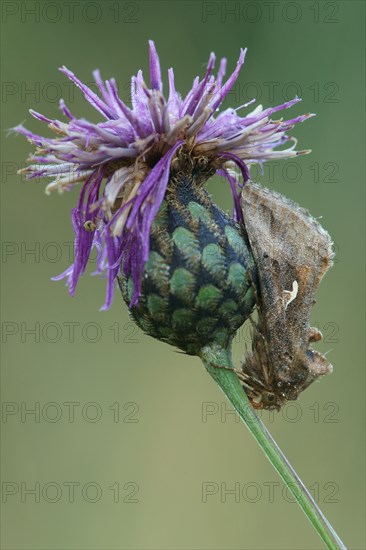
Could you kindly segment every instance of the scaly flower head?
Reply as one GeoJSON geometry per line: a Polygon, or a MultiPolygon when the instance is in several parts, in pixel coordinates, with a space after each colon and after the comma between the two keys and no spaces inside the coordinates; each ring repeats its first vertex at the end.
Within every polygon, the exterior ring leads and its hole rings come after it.
{"type": "Polygon", "coordinates": [[[288,120],[272,120],[271,116],[279,110],[288,108],[300,101],[297,97],[276,107],[263,109],[261,105],[244,117],[237,113],[255,100],[235,109],[231,108],[219,112],[220,106],[237,79],[247,51],[242,49],[235,70],[224,84],[226,60],[221,60],[216,79],[213,73],[215,56],[212,52],[203,79],[195,78],[191,89],[184,98],[175,89],[173,68],[168,70],[169,96],[164,96],[160,64],[154,43],[150,40],[150,88],[146,85],[141,71],[131,79],[131,107],[127,106],[119,96],[116,82],[113,78],[104,82],[98,69],[93,73],[99,92],[99,96],[85,85],[66,67],[60,69],[82,92],[85,98],[102,116],[104,120],[95,124],[84,119],[76,118],[61,99],[60,108],[68,122],[50,119],[32,110],[32,116],[46,123],[58,136],[54,138],[46,138],[35,134],[19,124],[14,130],[26,136],[37,148],[24,171],[29,179],[43,177],[53,179],[46,187],[47,194],[56,189],[61,193],[77,185],[81,186],[78,203],[72,212],[72,221],[75,234],[74,263],[56,279],[66,278],[70,293],[74,294],[78,279],[85,271],[92,248],[98,248],[97,272],[107,272],[108,281],[105,309],[112,303],[114,283],[120,269],[124,275],[133,279],[134,289],[131,305],[137,305],[144,266],[149,257],[150,229],[165,195],[171,172],[179,171],[181,158],[197,159],[206,166],[209,174],[218,173],[229,181],[234,201],[234,216],[242,222],[239,193],[242,184],[234,169],[237,164],[244,184],[249,178],[249,166],[252,162],[261,164],[268,159],[289,158],[309,151],[295,151],[296,140],[286,133],[296,124],[313,115],[307,114],[288,120]],[[286,143],[291,145],[278,151],[274,149],[286,143]]]}

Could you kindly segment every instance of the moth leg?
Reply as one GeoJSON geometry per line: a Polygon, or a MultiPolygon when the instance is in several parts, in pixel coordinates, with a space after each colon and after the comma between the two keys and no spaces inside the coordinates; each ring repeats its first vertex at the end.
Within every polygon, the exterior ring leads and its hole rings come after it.
{"type": "Polygon", "coordinates": [[[254,294],[256,304],[257,308],[260,302],[260,299],[257,287],[254,282],[251,276],[250,272],[248,272],[247,275],[248,278],[254,294]]]}
{"type": "Polygon", "coordinates": [[[247,378],[242,371],[237,369],[224,366],[216,365],[215,364],[215,368],[223,369],[228,370],[234,372],[237,376],[239,380],[243,386],[243,388],[250,388],[250,387],[247,382],[247,378]]]}
{"type": "Polygon", "coordinates": [[[315,327],[310,327],[309,330],[309,342],[316,342],[322,340],[323,336],[321,332],[315,327]]]}
{"type": "Polygon", "coordinates": [[[251,325],[251,327],[253,330],[257,330],[257,324],[254,320],[252,315],[251,313],[248,317],[248,319],[251,325]]]}
{"type": "Polygon", "coordinates": [[[221,365],[213,365],[215,368],[228,370],[236,373],[239,379],[242,375],[242,374],[241,370],[240,370],[233,368],[221,365]]]}

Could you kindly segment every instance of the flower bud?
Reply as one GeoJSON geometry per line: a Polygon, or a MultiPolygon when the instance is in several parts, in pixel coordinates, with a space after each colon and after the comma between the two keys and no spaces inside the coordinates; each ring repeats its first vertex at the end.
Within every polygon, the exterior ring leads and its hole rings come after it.
{"type": "MultiPolygon", "coordinates": [[[[130,312],[139,327],[149,335],[179,348],[191,355],[198,355],[202,347],[214,343],[227,349],[236,331],[245,321],[255,305],[255,297],[252,285],[258,276],[244,227],[239,224],[217,207],[201,184],[197,183],[202,177],[196,170],[186,171],[171,174],[166,194],[151,230],[149,259],[145,266],[138,303],[130,308],[130,312]]],[[[134,291],[132,275],[120,278],[120,286],[125,302],[130,305],[134,291]]]]}

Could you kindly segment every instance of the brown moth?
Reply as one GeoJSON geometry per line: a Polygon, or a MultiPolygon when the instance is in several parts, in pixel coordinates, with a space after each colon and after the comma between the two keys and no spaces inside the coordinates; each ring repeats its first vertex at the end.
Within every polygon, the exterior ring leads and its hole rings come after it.
{"type": "Polygon", "coordinates": [[[333,262],[332,242],[330,236],[306,210],[280,194],[255,184],[246,184],[243,189],[241,199],[245,225],[258,271],[256,298],[259,322],[253,324],[253,335],[252,350],[245,358],[239,377],[252,404],[257,409],[279,409],[289,400],[295,400],[303,390],[319,377],[332,372],[332,366],[322,354],[312,349],[310,344],[323,338],[319,330],[309,327],[310,316],[316,290],[320,281],[333,262]]]}

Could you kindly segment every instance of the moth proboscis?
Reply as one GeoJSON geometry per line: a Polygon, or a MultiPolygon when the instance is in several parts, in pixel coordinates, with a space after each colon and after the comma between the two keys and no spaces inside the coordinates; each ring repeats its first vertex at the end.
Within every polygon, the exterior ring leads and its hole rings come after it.
{"type": "Polygon", "coordinates": [[[241,198],[245,226],[258,270],[258,288],[256,293],[258,321],[253,324],[252,351],[245,357],[239,377],[252,404],[256,409],[280,409],[287,401],[297,399],[298,395],[319,377],[332,372],[332,366],[322,354],[312,349],[310,344],[323,338],[320,331],[309,325],[315,294],[320,281],[333,262],[332,242],[329,235],[307,211],[280,194],[258,185],[250,183],[244,186],[241,198]]]}

